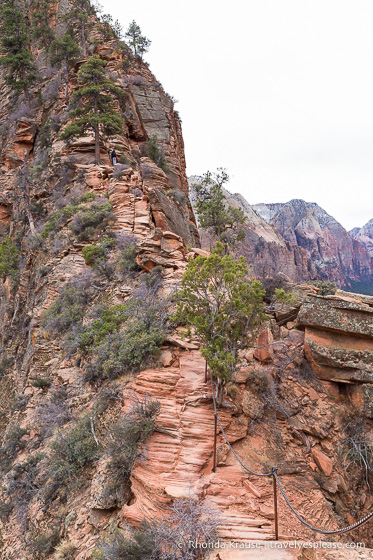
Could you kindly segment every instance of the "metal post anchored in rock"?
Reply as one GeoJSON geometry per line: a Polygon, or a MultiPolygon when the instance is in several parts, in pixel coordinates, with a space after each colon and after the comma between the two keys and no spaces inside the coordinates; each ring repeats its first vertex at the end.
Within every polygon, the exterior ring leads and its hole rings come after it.
{"type": "Polygon", "coordinates": [[[278,521],[278,514],[277,493],[277,485],[275,473],[276,473],[278,469],[275,465],[272,469],[273,491],[274,489],[274,516],[275,536],[275,541],[279,540],[278,521]]]}
{"type": "Polygon", "coordinates": [[[213,468],[212,470],[215,474],[216,468],[216,453],[217,435],[217,415],[215,412],[214,419],[214,449],[213,468]]]}
{"type": "Polygon", "coordinates": [[[207,383],[208,379],[207,378],[207,370],[208,372],[207,367],[207,361],[205,361],[205,378],[204,382],[207,383]]]}

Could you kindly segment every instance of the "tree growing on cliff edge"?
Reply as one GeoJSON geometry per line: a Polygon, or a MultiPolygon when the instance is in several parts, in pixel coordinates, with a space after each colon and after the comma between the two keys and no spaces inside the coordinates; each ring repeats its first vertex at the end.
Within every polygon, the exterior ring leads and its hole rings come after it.
{"type": "Polygon", "coordinates": [[[212,236],[214,240],[223,243],[227,252],[234,247],[245,238],[245,231],[243,227],[246,221],[246,218],[241,208],[236,208],[229,205],[223,191],[224,187],[229,180],[229,176],[224,168],[218,168],[214,174],[209,171],[204,174],[201,181],[193,185],[196,195],[196,210],[198,217],[200,227],[205,230],[212,236]]]}
{"type": "Polygon", "coordinates": [[[129,26],[126,32],[125,36],[129,45],[131,48],[135,57],[139,57],[140,61],[142,61],[144,55],[149,49],[151,42],[146,36],[142,35],[141,29],[137,23],[133,20],[129,26]]]}
{"type": "Polygon", "coordinates": [[[73,29],[69,28],[60,39],[55,39],[51,45],[51,63],[59,67],[64,65],[66,82],[65,91],[65,99],[67,99],[68,93],[68,86],[69,70],[71,66],[78,58],[80,54],[80,49],[74,33],[73,29]]]}
{"type": "Polygon", "coordinates": [[[17,268],[20,254],[18,250],[15,246],[11,238],[7,235],[0,245],[0,278],[4,280],[9,276],[14,282],[18,277],[19,273],[17,268]]]}
{"type": "Polygon", "coordinates": [[[113,106],[114,98],[119,98],[123,96],[122,90],[113,83],[105,74],[105,67],[106,63],[97,56],[93,56],[79,70],[77,75],[78,83],[82,86],[73,93],[71,100],[75,107],[68,115],[73,121],[67,125],[60,137],[61,139],[66,140],[82,136],[89,130],[94,131],[95,141],[95,160],[96,164],[100,164],[100,135],[105,134],[109,136],[116,133],[120,133],[123,128],[123,119],[117,112],[113,106]]]}
{"type": "Polygon", "coordinates": [[[0,31],[1,40],[0,43],[4,55],[0,60],[0,64],[6,68],[5,83],[11,87],[14,91],[23,91],[25,95],[26,101],[29,101],[29,87],[35,82],[37,71],[30,45],[29,24],[26,14],[14,0],[11,0],[3,5],[1,12],[2,20],[0,31]]]}
{"type": "Polygon", "coordinates": [[[90,16],[95,14],[95,10],[90,1],[91,0],[73,0],[72,7],[68,13],[65,17],[69,22],[70,24],[73,23],[77,24],[80,31],[82,51],[83,57],[87,56],[86,40],[87,38],[87,29],[90,16]]]}
{"type": "Polygon", "coordinates": [[[32,28],[32,34],[33,38],[38,40],[43,47],[49,48],[54,38],[54,32],[50,24],[53,16],[54,7],[52,4],[51,0],[33,0],[31,14],[32,28]]]}
{"type": "Polygon", "coordinates": [[[263,302],[264,291],[259,280],[249,281],[248,276],[248,267],[244,257],[236,260],[230,255],[226,254],[223,244],[218,242],[210,257],[199,256],[189,261],[181,283],[181,289],[177,295],[177,311],[173,319],[182,322],[193,329],[201,344],[201,353],[206,360],[217,383],[216,399],[219,406],[222,405],[225,385],[234,375],[239,364],[239,350],[249,345],[257,334],[257,330],[264,319],[263,302]]]}

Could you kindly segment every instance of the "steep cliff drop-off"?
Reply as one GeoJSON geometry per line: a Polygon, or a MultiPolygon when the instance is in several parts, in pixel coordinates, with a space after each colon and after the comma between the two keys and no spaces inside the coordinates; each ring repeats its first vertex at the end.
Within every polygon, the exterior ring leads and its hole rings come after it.
{"type": "MultiPolygon", "coordinates": [[[[45,53],[34,48],[42,78],[29,109],[15,100],[4,85],[1,90],[2,146],[0,220],[2,240],[9,234],[22,253],[17,269],[1,281],[0,468],[2,473],[0,503],[0,548],[2,560],[30,560],[39,557],[54,559],[53,543],[60,541],[73,545],[74,560],[89,560],[98,540],[118,525],[120,529],[162,516],[174,499],[192,494],[212,502],[224,516],[219,536],[240,542],[273,540],[273,494],[270,479],[254,479],[241,468],[219,433],[216,473],[212,473],[214,420],[210,386],[204,382],[204,363],[195,340],[181,337],[171,330],[164,335],[160,354],[137,374],[128,364],[111,379],[96,380],[89,362],[89,346],[116,332],[116,319],[135,292],[139,307],[161,277],[163,283],[156,301],[150,301],[162,320],[163,309],[155,305],[176,286],[189,259],[202,251],[188,195],[181,127],[172,102],[145,64],[134,64],[129,73],[122,70],[126,54],[118,53],[115,41],[102,42],[98,24],[93,21],[88,48],[107,62],[106,70],[126,94],[124,106],[117,109],[126,118],[122,133],[101,146],[102,165],[94,165],[93,135],[66,145],[58,137],[66,121],[65,84],[55,71],[47,68],[45,53]],[[129,476],[114,477],[109,460],[113,430],[135,397],[149,395],[160,402],[158,426],[145,445],[129,476]],[[155,136],[164,153],[166,173],[147,156],[148,141],[155,136]],[[106,150],[113,145],[122,161],[115,169],[110,165],[106,150]],[[97,330],[84,339],[85,327],[95,322],[97,330]],[[43,318],[47,309],[56,313],[49,317],[49,332],[43,318]],[[30,234],[30,212],[37,232],[30,234]],[[98,318],[104,316],[108,313],[104,329],[98,318]],[[87,351],[72,352],[76,344],[87,351]]],[[[318,297],[316,288],[304,286],[294,309],[282,309],[263,332],[260,340],[276,344],[247,352],[243,369],[230,389],[219,417],[234,449],[252,469],[264,471],[276,462],[284,486],[297,509],[314,524],[334,529],[363,517],[373,506],[364,470],[357,462],[340,459],[349,453],[344,430],[353,417],[361,419],[364,438],[372,437],[369,365],[372,335],[364,320],[371,312],[371,301],[341,294],[334,299],[318,297]],[[337,307],[343,318],[328,312],[329,322],[324,324],[325,309],[337,307]],[[307,357],[316,371],[315,377],[304,356],[304,336],[307,357]],[[355,367],[358,355],[367,368],[355,367]],[[329,375],[333,366],[343,373],[329,375]],[[300,307],[299,323],[294,322],[300,307]]],[[[307,539],[316,537],[291,516],[284,502],[279,501],[281,537],[307,539]]],[[[371,524],[341,540],[359,540],[371,545],[371,524]]],[[[254,215],[266,235],[286,252],[279,237],[254,215]]],[[[298,553],[267,553],[262,558],[301,558],[298,553]]],[[[118,357],[105,348],[108,372],[118,357]]],[[[234,551],[220,551],[221,560],[239,557],[234,551]]],[[[73,71],[68,82],[69,96],[77,86],[73,71]]],[[[66,7],[62,1],[58,7],[60,17],[66,7]]],[[[245,550],[240,558],[249,558],[245,550]]]]}

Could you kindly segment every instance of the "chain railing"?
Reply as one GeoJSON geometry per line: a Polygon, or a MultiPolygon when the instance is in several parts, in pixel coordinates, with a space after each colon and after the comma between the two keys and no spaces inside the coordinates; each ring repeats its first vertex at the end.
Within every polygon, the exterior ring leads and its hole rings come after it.
{"type": "MultiPolygon", "coordinates": [[[[247,467],[237,454],[232,447],[224,430],[217,411],[215,392],[216,386],[210,370],[210,376],[214,409],[214,447],[213,472],[216,472],[217,460],[216,448],[217,440],[217,426],[218,424],[229,448],[240,465],[251,475],[259,477],[272,477],[274,494],[274,514],[275,536],[275,540],[279,540],[278,517],[277,485],[287,505],[299,521],[308,528],[315,532],[327,535],[336,535],[349,532],[363,525],[373,518],[373,511],[360,520],[355,523],[343,528],[336,530],[328,530],[318,528],[307,522],[295,509],[291,503],[279,479],[277,466],[273,466],[270,472],[266,473],[258,473],[247,467]]],[[[205,382],[207,382],[207,365],[206,363],[205,378],[205,382]]]]}

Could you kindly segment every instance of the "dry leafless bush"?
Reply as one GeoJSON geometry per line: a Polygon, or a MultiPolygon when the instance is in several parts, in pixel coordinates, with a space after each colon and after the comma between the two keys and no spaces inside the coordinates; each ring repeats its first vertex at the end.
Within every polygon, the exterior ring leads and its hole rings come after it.
{"type": "Polygon", "coordinates": [[[48,402],[40,404],[37,409],[35,418],[37,422],[41,427],[40,430],[40,434],[42,438],[46,438],[52,435],[55,429],[61,427],[65,424],[70,421],[72,417],[71,412],[67,404],[67,394],[65,388],[59,388],[51,391],[51,396],[48,402]]]}
{"type": "Polygon", "coordinates": [[[203,559],[210,555],[213,543],[217,540],[218,529],[222,522],[222,518],[217,510],[205,501],[200,501],[193,497],[187,497],[175,501],[169,510],[168,515],[159,521],[151,524],[144,524],[135,530],[128,527],[129,537],[118,531],[102,540],[99,546],[99,551],[103,553],[106,560],[126,560],[130,558],[134,560],[192,560],[203,559]]]}

